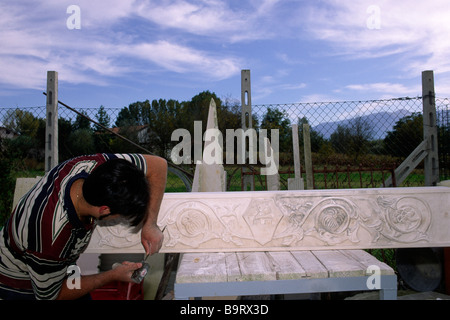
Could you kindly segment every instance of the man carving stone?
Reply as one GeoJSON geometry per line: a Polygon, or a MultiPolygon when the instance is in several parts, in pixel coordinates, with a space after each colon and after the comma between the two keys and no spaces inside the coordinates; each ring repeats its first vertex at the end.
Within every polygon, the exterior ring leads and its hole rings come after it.
{"type": "Polygon", "coordinates": [[[155,156],[136,154],[96,154],[88,156],[82,156],[63,162],[50,171],[26,194],[22,197],[5,226],[0,232],[0,299],[77,299],[112,281],[132,281],[131,276],[134,271],[142,266],[141,263],[124,262],[118,267],[102,273],[86,276],[81,276],[79,289],[68,288],[65,279],[68,267],[76,263],[78,258],[88,245],[98,220],[109,220],[121,217],[127,220],[133,226],[142,226],[141,241],[146,253],[151,254],[158,252],[162,245],[163,235],[156,223],[165,188],[167,173],[167,164],[165,160],[155,156]]]}

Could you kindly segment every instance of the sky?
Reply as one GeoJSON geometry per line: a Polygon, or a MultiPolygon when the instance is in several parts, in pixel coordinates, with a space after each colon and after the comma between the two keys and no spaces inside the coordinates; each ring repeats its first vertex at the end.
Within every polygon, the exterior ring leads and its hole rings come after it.
{"type": "Polygon", "coordinates": [[[241,69],[251,69],[251,104],[265,104],[383,99],[421,95],[421,73],[425,70],[434,70],[436,93],[437,97],[450,97],[450,5],[447,0],[370,1],[304,0],[191,0],[187,1],[169,0],[1,0],[0,8],[0,108],[45,106],[46,75],[49,70],[58,72],[59,100],[73,107],[93,107],[121,108],[137,101],[160,99],[190,100],[195,95],[206,90],[214,92],[222,99],[240,100],[241,69]]]}

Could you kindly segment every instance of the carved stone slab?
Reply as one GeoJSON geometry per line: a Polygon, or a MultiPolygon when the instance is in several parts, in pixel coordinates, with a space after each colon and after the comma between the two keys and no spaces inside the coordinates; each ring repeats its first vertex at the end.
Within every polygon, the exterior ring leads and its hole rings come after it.
{"type": "MultiPolygon", "coordinates": [[[[159,226],[166,227],[164,232],[165,238],[161,252],[216,252],[318,250],[450,246],[450,187],[420,187],[418,188],[395,188],[275,191],[238,192],[168,193],[164,196],[158,221],[159,226]]],[[[143,252],[139,233],[134,233],[122,225],[97,228],[86,252],[143,252]]]]}

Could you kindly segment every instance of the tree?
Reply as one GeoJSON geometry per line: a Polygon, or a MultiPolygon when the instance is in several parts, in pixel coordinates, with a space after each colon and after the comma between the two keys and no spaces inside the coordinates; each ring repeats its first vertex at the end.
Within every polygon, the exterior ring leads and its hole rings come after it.
{"type": "Polygon", "coordinates": [[[180,126],[182,118],[180,117],[180,113],[182,106],[177,100],[171,100],[167,101],[163,99],[153,100],[148,111],[148,140],[149,148],[152,147],[162,156],[167,157],[169,151],[174,143],[171,140],[172,132],[180,126]]]}
{"type": "Polygon", "coordinates": [[[3,121],[5,127],[19,135],[12,139],[8,139],[3,142],[3,148],[9,153],[10,157],[15,159],[22,163],[25,158],[33,158],[39,161],[42,157],[39,147],[43,147],[45,135],[41,135],[43,127],[45,130],[45,120],[37,118],[30,112],[18,109],[8,111],[3,121]]]}
{"type": "MultiPolygon", "coordinates": [[[[132,103],[127,107],[121,109],[116,120],[115,125],[118,129],[118,133],[135,143],[139,144],[138,131],[145,125],[149,125],[149,112],[151,105],[149,99],[144,101],[139,101],[132,103]]],[[[143,150],[115,136],[109,142],[110,147],[113,152],[141,152],[143,150]]]]}
{"type": "Polygon", "coordinates": [[[350,126],[351,126],[350,131],[350,151],[353,156],[355,161],[357,161],[361,155],[368,152],[370,144],[370,142],[373,138],[373,129],[370,123],[366,120],[361,117],[356,117],[351,121],[350,126]]]}
{"type": "Polygon", "coordinates": [[[221,108],[222,104],[221,100],[217,97],[215,93],[211,93],[210,91],[204,91],[194,96],[190,101],[188,101],[183,103],[183,107],[180,114],[183,120],[182,123],[182,128],[186,129],[190,132],[192,137],[194,132],[194,121],[202,121],[202,133],[206,130],[207,119],[209,110],[209,106],[212,98],[214,99],[218,113],[219,118],[219,111],[221,108]]]}
{"type": "Polygon", "coordinates": [[[143,125],[148,124],[148,111],[150,108],[150,103],[148,99],[144,101],[138,101],[131,104],[127,107],[122,108],[118,115],[115,125],[118,127],[135,126],[143,125]]]}
{"type": "MultiPolygon", "coordinates": [[[[96,115],[96,119],[99,124],[107,128],[109,128],[110,124],[110,117],[106,111],[103,105],[101,105],[96,115]]],[[[94,131],[98,132],[100,131],[104,131],[100,126],[96,125],[94,127],[94,131]]]]}
{"type": "MultiPolygon", "coordinates": [[[[111,141],[110,133],[102,128],[102,127],[98,125],[94,125],[94,140],[95,148],[96,152],[111,152],[110,145],[111,141]]],[[[101,105],[96,115],[96,119],[99,124],[106,128],[110,128],[110,117],[106,111],[103,105],[101,105]]]]}
{"type": "Polygon", "coordinates": [[[286,113],[281,111],[277,108],[268,107],[267,111],[263,117],[261,124],[261,129],[268,129],[267,134],[272,143],[274,143],[270,138],[270,130],[274,129],[278,130],[279,134],[279,152],[287,152],[292,150],[292,137],[291,130],[290,121],[286,113]]]}
{"type": "Polygon", "coordinates": [[[39,126],[39,119],[35,117],[32,113],[28,111],[24,111],[17,108],[13,110],[9,110],[4,118],[4,126],[7,128],[20,135],[25,135],[35,139],[39,126]]]}
{"type": "Polygon", "coordinates": [[[82,110],[84,111],[79,112],[83,115],[77,114],[77,115],[76,119],[72,126],[73,128],[73,130],[86,129],[91,129],[91,123],[87,117],[88,116],[86,111],[82,110]]]}
{"type": "Polygon", "coordinates": [[[21,135],[12,139],[5,139],[3,146],[7,152],[10,158],[16,159],[21,162],[26,158],[31,158],[34,153],[35,155],[35,149],[36,143],[35,139],[29,136],[25,135],[21,135]]]}
{"type": "Polygon", "coordinates": [[[72,157],[73,156],[71,148],[71,146],[69,143],[69,137],[71,134],[73,130],[73,126],[72,125],[71,120],[66,119],[60,117],[58,120],[58,137],[59,157],[59,161],[63,161],[68,159],[72,157]]]}
{"type": "Polygon", "coordinates": [[[14,193],[15,179],[13,173],[13,164],[14,160],[9,157],[5,157],[6,154],[0,153],[0,182],[1,186],[0,191],[0,230],[4,224],[9,217],[12,210],[13,198],[14,193]]]}
{"type": "MultiPolygon", "coordinates": [[[[311,150],[313,152],[318,152],[325,141],[325,140],[322,134],[315,130],[310,126],[310,130],[311,150]]],[[[308,119],[305,117],[298,119],[299,141],[300,147],[302,151],[304,147],[303,136],[303,124],[309,124],[308,119]]]]}
{"type": "Polygon", "coordinates": [[[405,158],[423,141],[423,117],[421,113],[414,113],[405,117],[404,117],[397,121],[392,131],[388,132],[384,140],[384,145],[385,153],[395,156],[405,158]]]}
{"type": "Polygon", "coordinates": [[[87,154],[91,154],[95,152],[95,147],[93,133],[89,128],[84,128],[73,131],[68,138],[68,143],[70,147],[71,156],[73,157],[82,155],[87,154]]]}
{"type": "MultiPolygon", "coordinates": [[[[218,110],[219,125],[219,129],[223,132],[227,129],[237,129],[242,128],[242,120],[241,122],[242,113],[241,104],[239,100],[228,97],[225,97],[225,99],[220,106],[218,110]]],[[[252,128],[257,130],[259,127],[259,121],[257,115],[252,114],[252,128]]]]}
{"type": "Polygon", "coordinates": [[[372,125],[361,117],[356,117],[349,122],[348,126],[338,125],[337,129],[330,137],[330,141],[332,146],[336,152],[352,156],[355,163],[359,158],[360,156],[368,151],[373,134],[372,125]]]}
{"type": "Polygon", "coordinates": [[[330,137],[330,141],[331,145],[336,152],[339,153],[344,153],[344,154],[349,150],[350,142],[350,129],[347,127],[342,125],[338,125],[337,129],[332,133],[330,137]]]}

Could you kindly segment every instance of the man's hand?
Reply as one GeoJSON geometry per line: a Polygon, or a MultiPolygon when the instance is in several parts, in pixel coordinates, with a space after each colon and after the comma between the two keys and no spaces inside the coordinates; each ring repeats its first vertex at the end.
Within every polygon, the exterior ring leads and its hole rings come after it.
{"type": "Polygon", "coordinates": [[[134,271],[142,267],[142,263],[124,262],[115,268],[101,273],[91,275],[81,276],[80,281],[81,279],[80,287],[75,289],[69,289],[67,286],[67,281],[63,281],[62,286],[57,299],[62,300],[70,300],[77,299],[86,295],[94,290],[99,288],[113,281],[134,282],[131,278],[134,271]]]}
{"type": "Polygon", "coordinates": [[[147,255],[151,255],[155,253],[159,252],[160,249],[162,245],[164,236],[162,232],[157,225],[144,225],[141,231],[141,241],[147,255]]]}
{"type": "Polygon", "coordinates": [[[113,277],[116,281],[129,282],[133,282],[132,278],[131,277],[134,271],[142,267],[142,263],[137,263],[125,261],[113,268],[110,272],[113,273],[113,277]]]}

